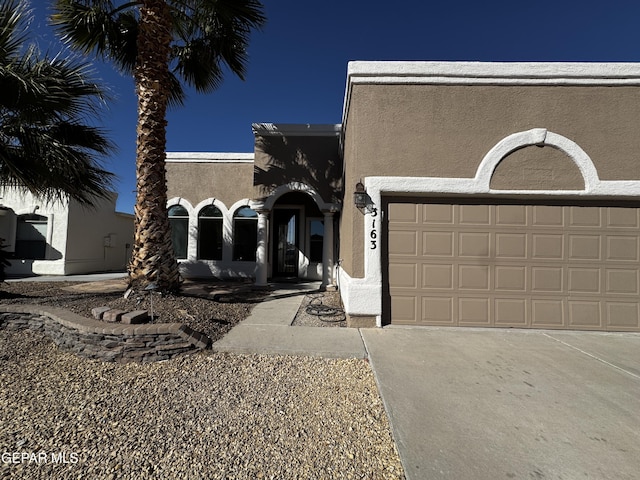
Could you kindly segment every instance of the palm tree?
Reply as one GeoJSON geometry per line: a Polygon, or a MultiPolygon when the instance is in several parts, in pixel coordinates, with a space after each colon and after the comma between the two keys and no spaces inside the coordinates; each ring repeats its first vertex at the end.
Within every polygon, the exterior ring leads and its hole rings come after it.
{"type": "Polygon", "coordinates": [[[101,168],[97,159],[111,151],[111,144],[100,129],[86,124],[96,114],[103,101],[102,89],[91,80],[88,64],[57,56],[52,58],[40,54],[33,44],[28,44],[27,27],[31,16],[24,3],[14,0],[0,0],[0,186],[25,188],[34,194],[48,200],[72,198],[83,204],[92,205],[98,197],[104,197],[111,187],[112,175],[101,168]]]}
{"type": "Polygon", "coordinates": [[[243,80],[245,73],[249,38],[252,31],[265,23],[261,2],[254,0],[140,0],[115,2],[110,0],[56,0],[52,21],[71,45],[86,54],[93,53],[113,63],[122,71],[133,75],[138,101],[137,147],[136,154],[137,192],[135,210],[135,239],[129,271],[129,286],[140,289],[154,284],[162,291],[178,291],[181,281],[171,241],[166,205],[167,200],[165,162],[166,132],[166,109],[169,104],[181,104],[184,94],[180,80],[201,92],[210,92],[221,84],[225,67],[243,80]]]}

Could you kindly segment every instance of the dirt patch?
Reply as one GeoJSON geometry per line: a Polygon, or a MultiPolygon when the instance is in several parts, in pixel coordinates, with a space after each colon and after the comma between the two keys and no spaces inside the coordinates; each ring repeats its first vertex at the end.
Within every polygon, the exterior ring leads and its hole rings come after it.
{"type": "Polygon", "coordinates": [[[213,341],[220,339],[234,326],[249,316],[254,306],[265,298],[270,292],[252,291],[249,285],[237,284],[188,283],[180,295],[164,295],[133,292],[127,299],[123,296],[125,285],[116,281],[109,281],[108,288],[100,288],[97,281],[95,285],[75,282],[12,282],[2,284],[0,291],[0,303],[5,304],[35,304],[53,306],[66,309],[86,317],[91,317],[91,310],[96,307],[107,306],[114,309],[129,311],[142,309],[150,311],[153,301],[154,323],[183,323],[195,330],[204,333],[213,341]]]}

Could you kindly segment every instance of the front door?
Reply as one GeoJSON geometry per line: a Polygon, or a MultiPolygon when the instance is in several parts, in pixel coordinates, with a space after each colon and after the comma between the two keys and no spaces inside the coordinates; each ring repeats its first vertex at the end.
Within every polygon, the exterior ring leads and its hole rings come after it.
{"type": "Polygon", "coordinates": [[[273,257],[274,261],[273,270],[273,277],[298,277],[298,256],[299,246],[298,232],[299,210],[289,209],[276,209],[274,212],[273,230],[274,234],[274,246],[273,257]]]}

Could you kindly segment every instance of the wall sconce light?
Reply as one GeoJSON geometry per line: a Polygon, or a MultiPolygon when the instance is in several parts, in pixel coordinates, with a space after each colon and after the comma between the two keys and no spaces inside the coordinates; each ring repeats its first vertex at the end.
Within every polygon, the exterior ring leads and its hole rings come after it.
{"type": "Polygon", "coordinates": [[[367,203],[367,194],[364,186],[360,181],[356,185],[356,189],[354,193],[354,203],[357,208],[362,210],[366,207],[367,203]]]}

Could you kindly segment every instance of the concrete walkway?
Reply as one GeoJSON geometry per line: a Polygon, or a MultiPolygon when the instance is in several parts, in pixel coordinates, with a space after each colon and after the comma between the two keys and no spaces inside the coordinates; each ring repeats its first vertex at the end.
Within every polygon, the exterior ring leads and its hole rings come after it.
{"type": "Polygon", "coordinates": [[[291,327],[291,325],[303,299],[306,294],[318,290],[319,284],[315,283],[287,284],[275,285],[275,293],[255,306],[250,316],[231,330],[226,336],[212,345],[214,351],[224,352],[319,356],[334,358],[366,358],[367,355],[359,329],[306,327],[302,326],[291,327]]]}

